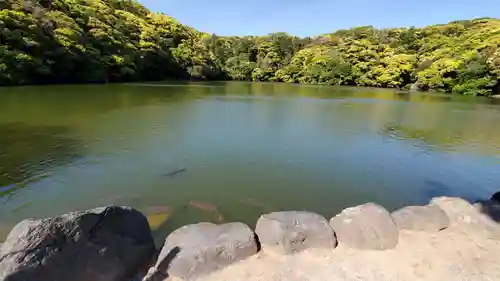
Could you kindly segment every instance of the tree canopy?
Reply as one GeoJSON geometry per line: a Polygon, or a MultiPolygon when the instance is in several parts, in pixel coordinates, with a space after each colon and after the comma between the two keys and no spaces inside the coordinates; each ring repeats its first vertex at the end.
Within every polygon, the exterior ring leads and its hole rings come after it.
{"type": "Polygon", "coordinates": [[[491,95],[500,92],[500,20],[488,18],[458,21],[421,28],[376,29],[370,26],[357,27],[311,38],[302,38],[284,33],[275,33],[264,36],[218,36],[197,31],[164,14],[151,12],[134,0],[7,0],[0,2],[0,85],[141,81],[172,79],[187,79],[269,81],[316,84],[385,87],[442,91],[470,95],[491,95]]]}

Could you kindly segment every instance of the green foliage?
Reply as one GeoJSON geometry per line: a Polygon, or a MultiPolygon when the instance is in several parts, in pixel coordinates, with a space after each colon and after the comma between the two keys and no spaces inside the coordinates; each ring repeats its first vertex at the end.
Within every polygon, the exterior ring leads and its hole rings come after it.
{"type": "Polygon", "coordinates": [[[152,13],[134,0],[7,0],[0,3],[0,85],[40,83],[106,82],[169,79],[227,79],[252,81],[274,81],[297,83],[403,88],[416,88],[470,95],[497,95],[500,88],[500,20],[487,18],[460,21],[420,28],[376,29],[369,25],[310,38],[301,38],[283,33],[275,33],[264,36],[225,37],[203,33],[186,26],[163,14],[152,13]]]}
{"type": "Polygon", "coordinates": [[[351,73],[352,73],[351,66],[342,55],[325,46],[317,46],[305,49],[298,52],[289,65],[276,74],[277,81],[290,82],[295,82],[313,84],[322,84],[335,85],[348,84],[352,78],[351,73]]]}
{"type": "Polygon", "coordinates": [[[190,68],[196,65],[212,65],[207,52],[203,52],[204,45],[200,43],[201,33],[182,25],[166,15],[150,13],[146,8],[132,0],[60,0],[44,1],[10,0],[3,4],[0,14],[0,35],[3,44],[0,50],[0,84],[55,83],[92,82],[151,80],[170,78],[190,78],[190,68]]]}
{"type": "Polygon", "coordinates": [[[272,68],[255,68],[252,72],[252,80],[255,81],[273,81],[275,80],[274,76],[275,72],[272,68]]]}

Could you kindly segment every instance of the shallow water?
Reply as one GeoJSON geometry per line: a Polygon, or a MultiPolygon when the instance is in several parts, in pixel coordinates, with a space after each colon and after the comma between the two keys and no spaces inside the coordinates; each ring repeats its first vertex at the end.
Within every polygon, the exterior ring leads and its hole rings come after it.
{"type": "Polygon", "coordinates": [[[274,210],[305,209],[331,217],[344,208],[369,201],[379,202],[391,210],[404,205],[426,203],[431,197],[443,195],[464,197],[470,200],[488,197],[500,188],[500,105],[486,99],[425,94],[409,94],[388,90],[229,82],[231,83],[148,84],[23,87],[0,88],[0,237],[4,237],[19,220],[29,217],[42,217],[109,204],[129,205],[145,212],[152,210],[170,210],[168,215],[155,217],[167,218],[155,232],[159,237],[183,224],[200,221],[242,221],[252,225],[260,214],[274,210]]]}

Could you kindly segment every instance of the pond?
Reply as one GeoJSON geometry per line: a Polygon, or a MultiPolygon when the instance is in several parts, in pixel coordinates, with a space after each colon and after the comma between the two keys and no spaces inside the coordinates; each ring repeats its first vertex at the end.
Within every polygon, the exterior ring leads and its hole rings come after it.
{"type": "Polygon", "coordinates": [[[391,90],[259,83],[220,82],[171,84],[163,83],[142,84],[20,87],[0,89],[0,234],[0,241],[20,219],[31,217],[43,217],[110,204],[131,206],[147,213],[158,238],[184,224],[202,221],[240,221],[253,225],[260,214],[280,210],[309,210],[331,217],[344,208],[371,201],[379,203],[391,210],[409,204],[426,204],[430,198],[442,195],[463,197],[469,200],[487,198],[500,188],[500,105],[486,99],[433,94],[405,93],[391,90]]]}

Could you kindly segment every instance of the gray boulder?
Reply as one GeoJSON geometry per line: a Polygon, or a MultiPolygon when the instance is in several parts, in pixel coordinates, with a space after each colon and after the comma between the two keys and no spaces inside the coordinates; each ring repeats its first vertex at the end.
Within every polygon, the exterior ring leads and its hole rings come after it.
{"type": "Polygon", "coordinates": [[[433,205],[429,205],[425,206],[411,206],[405,207],[396,211],[391,214],[392,217],[399,229],[414,230],[419,231],[436,232],[442,230],[446,228],[450,225],[450,221],[448,217],[444,211],[440,207],[433,205]]]}
{"type": "Polygon", "coordinates": [[[320,215],[314,213],[299,211],[288,211],[286,212],[275,212],[261,216],[258,221],[256,227],[256,233],[263,248],[266,251],[270,250],[282,254],[292,254],[310,248],[326,248],[333,249],[337,243],[333,230],[330,226],[327,219],[320,215]]]}
{"type": "Polygon", "coordinates": [[[155,251],[154,245],[149,226],[145,217],[137,211],[126,207],[104,207],[86,211],[71,213],[57,217],[44,219],[30,219],[20,222],[10,233],[0,250],[0,280],[11,281],[89,281],[121,281],[136,273],[142,267],[146,267],[155,251]]]}
{"type": "Polygon", "coordinates": [[[359,249],[363,249],[382,250],[394,248],[398,244],[399,236],[399,231],[389,212],[384,208],[372,202],[362,205],[346,209],[336,216],[331,219],[330,223],[336,235],[340,245],[345,244],[351,247],[359,249]]]}
{"type": "Polygon", "coordinates": [[[193,280],[236,262],[249,257],[257,253],[258,247],[254,232],[246,225],[242,223],[230,223],[219,225],[206,222],[184,226],[174,231],[167,237],[156,264],[149,270],[148,274],[143,280],[153,281],[166,279],[168,277],[174,277],[186,280],[193,280]]]}

